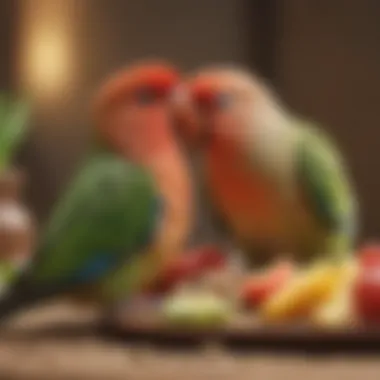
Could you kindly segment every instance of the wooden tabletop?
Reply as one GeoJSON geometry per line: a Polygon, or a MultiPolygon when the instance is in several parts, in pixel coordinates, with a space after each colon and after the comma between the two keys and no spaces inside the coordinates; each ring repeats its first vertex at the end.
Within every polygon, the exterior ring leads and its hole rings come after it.
{"type": "Polygon", "coordinates": [[[152,379],[156,380],[199,379],[234,379],[245,380],[312,379],[379,380],[380,366],[380,359],[377,355],[353,356],[346,357],[341,354],[327,355],[287,354],[251,352],[229,352],[219,347],[210,345],[194,350],[164,349],[143,344],[135,345],[112,341],[99,336],[93,328],[98,316],[89,311],[79,311],[64,305],[57,304],[45,309],[37,310],[19,319],[1,331],[0,344],[0,380],[46,380],[77,380],[86,379],[91,380],[152,379]]]}

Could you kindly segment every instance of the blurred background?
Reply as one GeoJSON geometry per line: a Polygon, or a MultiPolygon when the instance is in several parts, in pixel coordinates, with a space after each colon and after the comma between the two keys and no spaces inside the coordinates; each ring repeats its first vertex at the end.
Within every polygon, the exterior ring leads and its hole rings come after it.
{"type": "MultiPolygon", "coordinates": [[[[44,219],[84,151],[89,130],[87,117],[88,103],[94,90],[102,79],[112,71],[141,58],[164,57],[176,63],[184,70],[191,70],[201,65],[216,62],[226,62],[242,64],[254,69],[270,80],[289,106],[299,113],[317,120],[336,138],[347,157],[361,202],[362,237],[378,236],[378,222],[380,211],[380,178],[377,171],[380,143],[380,25],[380,2],[376,0],[343,0],[325,1],[303,0],[159,0],[0,0],[0,88],[27,89],[33,94],[38,105],[32,135],[20,159],[20,163],[27,169],[29,178],[26,194],[29,203],[40,219],[44,219]]],[[[204,217],[199,214],[198,235],[203,231],[204,217]]]]}
{"type": "MultiPolygon", "coordinates": [[[[379,237],[380,201],[380,176],[377,171],[380,152],[380,0],[43,0],[0,0],[0,89],[29,92],[37,104],[31,135],[19,158],[19,165],[27,170],[28,178],[25,195],[32,210],[42,223],[85,152],[90,130],[87,107],[98,84],[111,72],[142,58],[163,57],[190,71],[202,65],[218,62],[241,64],[257,71],[269,80],[294,111],[319,121],[338,142],[350,166],[361,206],[361,238],[379,237]]],[[[298,379],[313,378],[378,379],[379,359],[322,357],[310,360],[302,351],[292,359],[266,354],[232,356],[203,352],[181,361],[180,350],[169,357],[156,349],[144,354],[125,347],[99,346],[97,342],[77,340],[68,334],[69,341],[34,339],[9,343],[5,340],[0,348],[0,379],[7,379],[119,379],[132,378],[149,379],[154,378],[177,379],[179,371],[197,379],[209,379],[215,368],[220,379],[253,379],[298,379]]],[[[212,232],[207,214],[198,212],[198,221],[192,239],[202,240],[212,232]]],[[[58,308],[54,313],[65,321],[65,312],[58,308]]]]}

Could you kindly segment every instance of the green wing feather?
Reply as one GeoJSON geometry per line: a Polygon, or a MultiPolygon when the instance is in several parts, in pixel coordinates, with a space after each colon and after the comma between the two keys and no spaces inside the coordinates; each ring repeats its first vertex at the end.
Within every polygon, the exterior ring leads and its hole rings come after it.
{"type": "Polygon", "coordinates": [[[322,131],[314,127],[310,124],[298,121],[300,129],[300,140],[298,141],[296,165],[297,165],[297,182],[302,195],[305,199],[310,210],[322,227],[331,232],[349,238],[354,236],[356,232],[356,200],[352,190],[352,186],[342,159],[338,151],[334,145],[322,131]]]}
{"type": "Polygon", "coordinates": [[[0,98],[0,168],[3,169],[9,166],[18,150],[25,138],[28,130],[30,111],[28,104],[24,100],[15,99],[2,95],[0,98]]]}
{"type": "Polygon", "coordinates": [[[75,179],[62,199],[48,224],[40,246],[35,264],[32,268],[30,276],[39,282],[60,281],[67,281],[99,255],[107,255],[114,262],[115,266],[137,252],[142,242],[142,237],[148,233],[147,229],[152,228],[153,207],[157,199],[157,193],[151,177],[142,169],[134,165],[126,163],[111,155],[103,155],[91,157],[75,179]]]}

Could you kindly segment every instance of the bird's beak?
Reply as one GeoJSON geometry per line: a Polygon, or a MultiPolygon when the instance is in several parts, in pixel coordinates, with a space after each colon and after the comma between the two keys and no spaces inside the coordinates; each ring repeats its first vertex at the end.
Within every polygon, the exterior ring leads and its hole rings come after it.
{"type": "Polygon", "coordinates": [[[197,110],[195,110],[191,98],[189,89],[183,84],[176,87],[173,91],[171,99],[172,115],[176,128],[189,146],[194,148],[201,149],[206,146],[211,139],[211,134],[205,125],[197,110]]]}
{"type": "Polygon", "coordinates": [[[173,121],[176,127],[184,139],[188,140],[189,136],[189,133],[194,126],[194,119],[195,115],[192,108],[189,92],[185,85],[181,84],[174,88],[171,95],[170,100],[170,105],[173,121]]]}
{"type": "Polygon", "coordinates": [[[183,84],[181,84],[173,88],[172,93],[170,99],[170,104],[173,109],[175,113],[182,113],[189,106],[190,100],[189,92],[183,84]]]}

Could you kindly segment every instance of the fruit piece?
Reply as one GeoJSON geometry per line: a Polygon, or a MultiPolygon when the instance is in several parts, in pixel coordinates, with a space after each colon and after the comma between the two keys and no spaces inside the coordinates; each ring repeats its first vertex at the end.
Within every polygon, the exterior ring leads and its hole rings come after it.
{"type": "Polygon", "coordinates": [[[200,328],[201,327],[209,327],[222,325],[228,321],[231,316],[231,307],[227,300],[212,294],[177,294],[167,300],[163,306],[163,314],[165,319],[170,323],[183,326],[200,328]]]}
{"type": "Polygon", "coordinates": [[[360,249],[358,253],[361,266],[367,266],[365,267],[374,266],[380,266],[380,243],[368,243],[360,249]]]}
{"type": "Polygon", "coordinates": [[[380,244],[373,243],[365,245],[359,252],[360,265],[358,277],[353,290],[353,300],[355,311],[359,319],[367,323],[380,323],[380,244]]]}
{"type": "Polygon", "coordinates": [[[263,304],[260,312],[264,321],[271,322],[283,322],[308,316],[316,308],[329,298],[336,287],[343,269],[326,263],[318,263],[318,264],[299,274],[286,286],[263,304]]]}
{"type": "Polygon", "coordinates": [[[162,275],[157,285],[157,289],[164,292],[169,291],[180,282],[185,280],[193,276],[197,272],[198,268],[198,263],[193,256],[188,256],[186,257],[182,257],[177,261],[168,266],[162,275]]]}
{"type": "Polygon", "coordinates": [[[380,265],[375,267],[365,267],[361,268],[353,291],[353,297],[354,307],[359,319],[367,323],[380,323],[380,265]]]}
{"type": "Polygon", "coordinates": [[[226,265],[226,260],[225,255],[221,252],[219,248],[214,246],[205,246],[200,249],[196,249],[193,254],[198,257],[198,261],[200,269],[218,269],[226,265]]]}
{"type": "Polygon", "coordinates": [[[168,292],[180,283],[200,275],[206,271],[221,268],[226,262],[224,256],[218,248],[213,246],[205,246],[193,249],[187,252],[186,252],[173,262],[164,270],[159,279],[152,287],[156,292],[168,292]]]}
{"type": "Polygon", "coordinates": [[[295,266],[290,262],[282,262],[277,264],[266,272],[257,274],[255,274],[248,279],[245,283],[242,290],[242,298],[244,302],[248,307],[253,308],[257,307],[267,300],[288,283],[295,273],[295,266]]]}
{"type": "Polygon", "coordinates": [[[358,264],[354,259],[345,265],[344,273],[342,275],[340,282],[330,298],[312,313],[312,322],[317,326],[333,328],[340,327],[351,327],[355,322],[355,314],[352,303],[352,290],[358,274],[358,264]]]}

